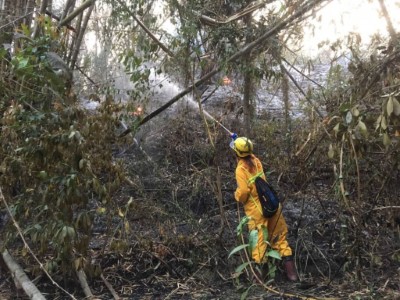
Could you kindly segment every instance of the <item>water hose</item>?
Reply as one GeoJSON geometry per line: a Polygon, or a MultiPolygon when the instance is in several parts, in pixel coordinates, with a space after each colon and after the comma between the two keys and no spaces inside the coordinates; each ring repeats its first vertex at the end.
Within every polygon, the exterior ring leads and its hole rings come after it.
{"type": "Polygon", "coordinates": [[[229,130],[221,123],[214,118],[212,116],[212,118],[214,121],[216,123],[222,127],[231,137],[234,133],[229,130]]]}

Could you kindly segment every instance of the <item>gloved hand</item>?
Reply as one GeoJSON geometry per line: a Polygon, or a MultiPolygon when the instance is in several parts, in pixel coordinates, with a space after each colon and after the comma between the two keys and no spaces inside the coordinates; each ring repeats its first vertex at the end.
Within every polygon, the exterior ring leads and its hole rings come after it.
{"type": "Polygon", "coordinates": [[[237,140],[235,139],[239,136],[235,133],[231,133],[231,136],[232,140],[237,140]]]}

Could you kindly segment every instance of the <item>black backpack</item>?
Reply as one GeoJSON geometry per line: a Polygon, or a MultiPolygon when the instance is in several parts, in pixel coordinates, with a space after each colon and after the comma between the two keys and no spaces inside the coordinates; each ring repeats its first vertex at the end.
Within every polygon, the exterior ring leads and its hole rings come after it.
{"type": "Polygon", "coordinates": [[[254,181],[262,209],[263,216],[267,218],[274,216],[277,211],[279,207],[280,201],[277,195],[277,194],[270,184],[262,178],[259,175],[254,181]]]}

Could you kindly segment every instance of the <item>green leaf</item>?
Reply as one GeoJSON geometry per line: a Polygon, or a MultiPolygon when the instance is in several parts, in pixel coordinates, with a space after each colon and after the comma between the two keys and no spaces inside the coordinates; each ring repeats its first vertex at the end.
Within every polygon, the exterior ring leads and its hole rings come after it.
{"type": "Polygon", "coordinates": [[[386,117],[382,116],[380,126],[384,131],[385,129],[386,131],[387,127],[386,117]]]}
{"type": "Polygon", "coordinates": [[[366,137],[368,135],[368,131],[366,125],[363,121],[359,120],[359,121],[357,126],[362,134],[366,137]]]}
{"type": "Polygon", "coordinates": [[[73,227],[67,226],[67,236],[71,239],[73,239],[75,236],[75,231],[73,227]]]}
{"type": "Polygon", "coordinates": [[[340,123],[337,123],[333,129],[336,135],[339,131],[340,127],[340,123]]]}
{"type": "Polygon", "coordinates": [[[254,229],[249,233],[249,243],[250,253],[252,253],[253,249],[255,249],[256,246],[258,242],[258,230],[254,229]]]}
{"type": "Polygon", "coordinates": [[[83,169],[86,164],[86,163],[85,159],[80,159],[79,164],[79,169],[83,169]]]}
{"type": "Polygon", "coordinates": [[[262,225],[261,228],[263,236],[263,242],[268,243],[268,230],[265,225],[262,225]]]}
{"type": "Polygon", "coordinates": [[[28,58],[24,58],[18,61],[18,69],[20,69],[25,68],[28,64],[29,60],[28,58]]]}
{"type": "Polygon", "coordinates": [[[249,261],[246,261],[248,262],[243,263],[240,265],[235,269],[235,273],[240,274],[241,274],[244,269],[253,262],[249,261]]]}
{"type": "Polygon", "coordinates": [[[274,258],[280,260],[281,260],[281,255],[275,250],[269,250],[267,254],[268,257],[274,258]]]}
{"type": "Polygon", "coordinates": [[[388,134],[389,133],[384,133],[383,138],[383,143],[387,149],[391,144],[391,140],[388,134]]]}
{"type": "Polygon", "coordinates": [[[350,124],[353,118],[353,116],[351,112],[352,111],[348,111],[346,115],[345,120],[347,124],[350,124]]]}
{"type": "Polygon", "coordinates": [[[251,218],[251,217],[246,216],[244,217],[243,217],[237,227],[236,232],[237,230],[237,235],[241,235],[243,233],[243,229],[244,225],[246,225],[251,218]]]}
{"type": "Polygon", "coordinates": [[[59,241],[62,243],[67,235],[67,226],[63,226],[59,235],[59,241]]]}
{"type": "Polygon", "coordinates": [[[97,213],[100,214],[104,214],[106,212],[106,208],[102,207],[98,207],[96,210],[97,213]]]}
{"type": "Polygon", "coordinates": [[[380,115],[377,120],[376,125],[376,129],[374,130],[378,130],[381,125],[382,119],[382,115],[380,115]]]}
{"type": "Polygon", "coordinates": [[[332,144],[330,144],[329,147],[328,153],[328,157],[331,159],[333,159],[334,155],[334,150],[332,144]]]}
{"type": "Polygon", "coordinates": [[[358,109],[355,107],[353,107],[351,111],[351,112],[354,117],[358,117],[360,113],[358,109]]]}
{"type": "Polygon", "coordinates": [[[43,179],[43,180],[47,178],[47,172],[43,170],[39,172],[39,178],[43,179]]]}
{"type": "Polygon", "coordinates": [[[387,103],[387,114],[389,118],[390,116],[393,112],[394,108],[393,98],[394,97],[390,96],[387,103]]]}
{"type": "Polygon", "coordinates": [[[399,116],[400,114],[400,104],[397,99],[394,98],[393,101],[393,112],[395,116],[399,116]]]}
{"type": "Polygon", "coordinates": [[[268,262],[268,271],[267,278],[271,278],[271,279],[275,278],[276,273],[277,269],[277,267],[275,263],[268,262]]]}
{"type": "Polygon", "coordinates": [[[244,291],[241,295],[240,300],[245,300],[247,297],[250,290],[253,286],[252,284],[249,288],[244,291]]]}
{"type": "Polygon", "coordinates": [[[339,107],[340,111],[341,112],[343,113],[349,110],[350,108],[350,104],[348,103],[344,103],[339,107]]]}
{"type": "Polygon", "coordinates": [[[228,256],[229,259],[231,256],[239,251],[244,249],[248,247],[250,245],[248,244],[243,244],[241,245],[240,245],[236,247],[232,250],[228,256]]]}
{"type": "Polygon", "coordinates": [[[361,131],[367,131],[367,128],[364,122],[360,120],[359,119],[358,127],[359,127],[361,131]]]}

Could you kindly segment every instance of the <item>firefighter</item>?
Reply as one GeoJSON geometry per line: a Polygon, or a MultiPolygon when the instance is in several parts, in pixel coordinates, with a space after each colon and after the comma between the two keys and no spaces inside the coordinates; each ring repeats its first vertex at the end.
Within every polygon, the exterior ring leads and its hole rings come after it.
{"type": "Polygon", "coordinates": [[[239,137],[231,141],[231,147],[236,154],[237,160],[237,165],[235,173],[237,184],[237,188],[234,195],[237,202],[243,204],[245,213],[250,219],[248,223],[249,230],[258,229],[258,241],[252,252],[252,258],[258,264],[262,265],[267,259],[266,255],[267,247],[271,247],[278,252],[282,258],[284,268],[287,278],[291,281],[297,281],[298,279],[292,255],[292,250],[289,245],[287,239],[288,228],[281,211],[282,209],[281,205],[276,213],[272,217],[268,218],[264,217],[260,208],[260,203],[256,188],[254,183],[249,183],[249,179],[259,172],[265,181],[266,180],[261,161],[253,154],[253,143],[247,137],[239,137]],[[263,238],[263,232],[260,228],[264,225],[268,232],[268,245],[263,238]]]}

